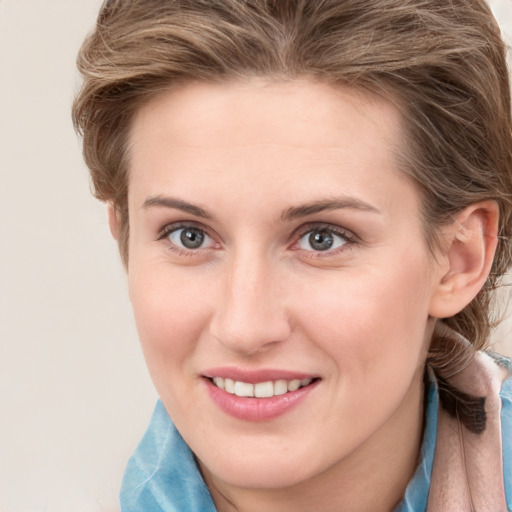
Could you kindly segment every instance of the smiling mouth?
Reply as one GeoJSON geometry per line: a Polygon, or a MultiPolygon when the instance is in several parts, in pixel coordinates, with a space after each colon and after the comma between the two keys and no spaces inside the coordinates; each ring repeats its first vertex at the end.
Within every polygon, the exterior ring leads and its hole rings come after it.
{"type": "Polygon", "coordinates": [[[269,398],[286,394],[307,386],[318,380],[317,378],[313,378],[286,380],[267,381],[253,384],[221,377],[214,377],[209,379],[216,387],[230,394],[240,397],[269,398]]]}

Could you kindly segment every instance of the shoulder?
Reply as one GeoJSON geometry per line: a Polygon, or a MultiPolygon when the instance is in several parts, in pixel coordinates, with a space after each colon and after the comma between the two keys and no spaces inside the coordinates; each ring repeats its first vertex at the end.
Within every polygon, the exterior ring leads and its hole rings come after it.
{"type": "Polygon", "coordinates": [[[505,401],[509,403],[512,401],[512,376],[511,376],[504,381],[500,394],[502,401],[505,401]]]}
{"type": "MultiPolygon", "coordinates": [[[[503,383],[500,391],[500,395],[502,407],[501,413],[502,435],[505,446],[505,441],[508,441],[510,450],[510,454],[512,458],[512,376],[509,376],[503,383]]],[[[512,472],[510,476],[512,477],[512,472]]]]}
{"type": "Polygon", "coordinates": [[[214,512],[215,508],[208,490],[197,467],[193,454],[175,427],[160,400],[156,404],[152,418],[145,434],[128,463],[123,479],[120,497],[122,512],[158,511],[167,512],[214,512]]]}
{"type": "Polygon", "coordinates": [[[503,368],[508,371],[509,377],[512,377],[512,360],[511,358],[495,352],[489,351],[485,351],[486,354],[494,360],[497,365],[503,368]]]}
{"type": "Polygon", "coordinates": [[[503,382],[500,393],[502,407],[501,412],[501,430],[502,438],[503,466],[505,493],[508,510],[512,510],[512,377],[510,374],[512,370],[511,359],[501,357],[499,364],[505,367],[509,372],[509,377],[503,382]]]}

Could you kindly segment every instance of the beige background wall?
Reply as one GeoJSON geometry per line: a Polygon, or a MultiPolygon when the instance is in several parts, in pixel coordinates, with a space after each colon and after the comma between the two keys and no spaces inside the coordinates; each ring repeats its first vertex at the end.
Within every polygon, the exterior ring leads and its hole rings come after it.
{"type": "MultiPolygon", "coordinates": [[[[126,287],[115,244],[110,240],[103,207],[89,196],[87,173],[81,160],[79,145],[71,127],[69,109],[76,83],[74,59],[81,40],[93,23],[100,0],[0,0],[0,512],[85,512],[117,510],[117,494],[125,462],[144,431],[156,398],[142,360],[126,294],[126,287]]],[[[505,29],[512,35],[512,0],[497,0],[493,3],[505,29]]],[[[512,322],[499,336],[512,340],[512,322]]],[[[512,341],[503,350],[512,355],[512,341]]]]}

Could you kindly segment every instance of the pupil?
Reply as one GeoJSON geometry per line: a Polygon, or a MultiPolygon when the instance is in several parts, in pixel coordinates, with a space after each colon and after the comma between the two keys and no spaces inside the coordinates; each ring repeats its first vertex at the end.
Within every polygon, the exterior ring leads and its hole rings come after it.
{"type": "Polygon", "coordinates": [[[333,238],[330,233],[326,230],[321,230],[323,231],[319,231],[312,233],[309,237],[309,242],[312,248],[319,251],[323,251],[327,250],[331,248],[333,244],[333,238]]]}
{"type": "Polygon", "coordinates": [[[201,246],[204,240],[204,234],[200,230],[192,228],[188,228],[190,229],[185,229],[181,231],[180,239],[183,245],[189,249],[193,249],[197,248],[201,246]]]}

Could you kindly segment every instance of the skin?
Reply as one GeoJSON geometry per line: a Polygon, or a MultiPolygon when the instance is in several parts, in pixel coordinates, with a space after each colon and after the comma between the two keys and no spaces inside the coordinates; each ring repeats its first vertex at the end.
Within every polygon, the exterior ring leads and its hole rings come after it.
{"type": "MultiPolygon", "coordinates": [[[[463,214],[446,233],[446,250],[433,259],[427,251],[420,215],[420,197],[411,183],[398,171],[394,156],[400,144],[400,115],[389,102],[353,90],[307,81],[269,83],[262,81],[218,85],[192,84],[163,93],[143,106],[133,121],[130,144],[129,222],[130,230],[128,271],[130,295],[147,364],[158,393],[179,431],[195,453],[218,510],[318,511],[357,512],[392,509],[400,500],[417,464],[423,425],[423,367],[436,319],[462,307],[477,293],[493,253],[480,233],[498,218],[493,205],[476,206],[463,214]],[[269,368],[304,372],[322,378],[300,405],[271,421],[255,423],[234,418],[222,412],[206,393],[203,376],[207,369],[222,366],[253,369],[269,368]],[[203,246],[193,249],[182,246],[179,230],[191,226],[205,234],[203,246]],[[326,228],[334,240],[333,248],[321,252],[310,244],[309,234],[326,228]],[[299,213],[299,206],[338,201],[332,208],[299,213]],[[458,241],[456,226],[467,225],[468,241],[458,241]]],[[[114,234],[119,230],[112,208],[111,223],[114,234]]]]}

